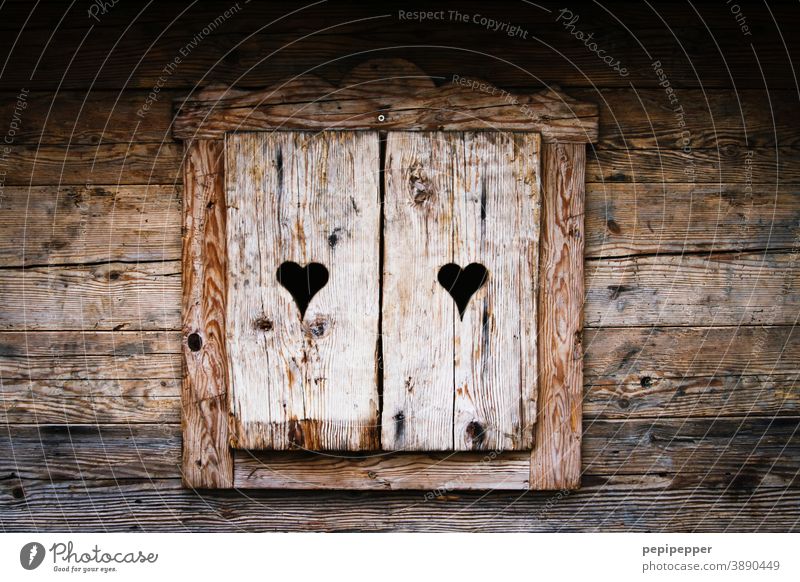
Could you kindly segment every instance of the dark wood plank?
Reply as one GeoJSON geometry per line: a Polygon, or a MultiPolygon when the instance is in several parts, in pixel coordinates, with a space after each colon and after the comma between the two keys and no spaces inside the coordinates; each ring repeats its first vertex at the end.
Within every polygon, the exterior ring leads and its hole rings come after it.
{"type": "Polygon", "coordinates": [[[179,105],[174,124],[174,136],[179,139],[219,139],[228,131],[268,131],[274,129],[321,130],[325,129],[414,130],[429,131],[482,129],[532,132],[541,134],[542,142],[549,143],[557,141],[585,143],[596,141],[598,130],[597,105],[589,102],[580,102],[561,92],[551,89],[518,95],[505,92],[482,80],[456,78],[441,87],[421,87],[409,93],[409,87],[367,72],[381,68],[404,70],[417,78],[425,76],[425,72],[409,64],[380,61],[361,64],[358,76],[349,75],[340,87],[334,87],[314,76],[302,76],[263,90],[251,91],[214,89],[192,95],[179,105]]]}
{"type": "MultiPolygon", "coordinates": [[[[150,104],[147,112],[142,109],[148,99],[149,91],[124,89],[119,91],[64,91],[52,92],[32,91],[27,94],[25,100],[27,104],[19,129],[13,137],[16,144],[85,144],[141,142],[161,142],[169,138],[172,115],[172,102],[179,94],[169,91],[159,92],[158,99],[150,104]]],[[[0,92],[0,119],[12,120],[19,92],[0,92]]]]}
{"type": "MultiPolygon", "coordinates": [[[[245,5],[202,40],[171,74],[168,87],[191,87],[202,77],[214,82],[239,82],[248,86],[263,86],[327,63],[322,70],[326,77],[342,77],[362,52],[401,55],[419,62],[432,75],[449,75],[455,70],[474,75],[491,67],[500,81],[514,85],[546,70],[548,81],[568,85],[626,86],[630,81],[655,87],[659,81],[649,68],[653,60],[660,59],[675,85],[763,87],[762,69],[770,86],[793,88],[789,57],[797,55],[797,47],[790,35],[785,35],[789,53],[764,8],[748,7],[748,15],[765,22],[758,40],[759,62],[754,59],[750,44],[728,11],[716,10],[703,22],[691,10],[648,6],[629,17],[628,6],[617,4],[608,10],[583,4],[572,9],[579,18],[575,28],[602,40],[610,55],[622,60],[629,74],[621,76],[555,20],[563,6],[548,2],[550,13],[527,4],[493,5],[492,18],[518,25],[528,38],[512,38],[471,22],[417,22],[397,19],[398,10],[409,8],[400,2],[387,4],[328,8],[319,5],[301,11],[261,31],[257,29],[299,7],[282,4],[268,8],[245,5]],[[659,16],[662,10],[676,34],[669,34],[659,16]]],[[[65,87],[152,88],[163,71],[190,39],[232,5],[221,2],[189,13],[164,29],[186,6],[170,6],[160,21],[149,14],[134,21],[135,12],[126,11],[92,30],[91,41],[80,48],[80,58],[70,60],[89,26],[98,25],[79,9],[84,22],[58,28],[50,43],[62,50],[44,50],[55,24],[28,27],[12,52],[13,34],[4,35],[3,49],[11,55],[2,86],[12,90],[28,82],[32,87],[56,88],[60,80],[65,87]],[[39,54],[44,55],[31,79],[31,72],[39,54]]],[[[436,8],[455,9],[470,15],[485,12],[485,4],[449,2],[436,8]]],[[[787,12],[779,18],[783,28],[797,25],[797,16],[787,12]]],[[[52,10],[60,15],[65,8],[52,10]]]]}
{"type": "MultiPolygon", "coordinates": [[[[742,89],[735,92],[725,89],[680,89],[678,94],[690,133],[678,124],[662,88],[571,88],[568,95],[581,101],[594,104],[599,108],[599,137],[594,141],[596,149],[681,149],[686,142],[694,150],[747,143],[752,148],[797,146],[800,142],[800,131],[795,124],[784,122],[793,118],[798,94],[793,90],[742,89]]],[[[161,142],[169,138],[173,103],[179,104],[187,94],[180,91],[161,91],[144,118],[137,116],[150,91],[125,89],[120,91],[61,91],[57,93],[33,91],[28,94],[24,122],[15,136],[15,144],[84,144],[142,142],[161,142]]],[[[326,117],[348,105],[356,107],[357,102],[367,100],[368,96],[353,88],[346,100],[341,93],[332,94],[329,99],[315,105],[315,114],[326,117]]],[[[464,94],[483,98],[501,95],[503,90],[518,94],[531,94],[544,88],[532,77],[527,84],[515,87],[497,86],[493,83],[474,90],[464,87],[464,94]]],[[[414,77],[414,72],[408,71],[393,90],[393,96],[407,95],[419,91],[421,79],[414,77]]],[[[0,119],[11,119],[17,93],[3,92],[0,96],[0,119]]],[[[277,96],[266,93],[263,105],[277,106],[280,102],[277,96]]],[[[353,77],[352,71],[344,82],[349,83],[369,81],[371,76],[353,77]]],[[[463,101],[458,107],[475,108],[471,101],[463,101]]],[[[190,103],[198,98],[197,93],[189,93],[190,103]]],[[[381,71],[372,71],[371,78],[381,77],[381,71]]],[[[335,89],[330,83],[323,83],[320,88],[335,89]]],[[[306,100],[311,94],[311,87],[305,87],[306,100]]],[[[307,118],[312,113],[306,109],[303,115],[307,118]]],[[[466,78],[465,83],[478,79],[466,78]]],[[[442,81],[452,82],[452,76],[442,81]]]]}
{"type": "Polygon", "coordinates": [[[532,489],[574,489],[580,487],[583,365],[582,339],[584,286],[584,237],[583,233],[585,146],[574,144],[545,144],[542,153],[542,194],[539,289],[538,350],[539,390],[533,449],[531,453],[531,474],[530,485],[532,489]]]}
{"type": "Polygon", "coordinates": [[[198,140],[187,144],[184,172],[185,191],[183,212],[182,303],[182,339],[184,370],[182,393],[182,414],[183,436],[182,473],[185,485],[196,488],[227,488],[233,485],[233,461],[229,446],[228,415],[228,364],[226,351],[225,318],[227,283],[226,223],[224,142],[198,140]]]}

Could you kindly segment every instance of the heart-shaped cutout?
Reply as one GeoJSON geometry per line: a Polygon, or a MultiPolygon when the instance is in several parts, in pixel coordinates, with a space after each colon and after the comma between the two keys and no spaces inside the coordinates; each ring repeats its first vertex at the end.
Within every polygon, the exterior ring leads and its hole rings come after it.
{"type": "Polygon", "coordinates": [[[488,278],[488,271],[484,266],[478,263],[472,263],[463,269],[457,264],[449,263],[440,268],[438,275],[438,281],[450,294],[456,303],[462,320],[465,311],[469,301],[476,291],[482,287],[488,278]]]}
{"type": "Polygon", "coordinates": [[[329,278],[329,272],[323,264],[313,262],[303,267],[294,262],[283,262],[277,270],[276,277],[279,283],[288,290],[294,299],[301,314],[302,319],[311,300],[327,283],[329,278]]]}

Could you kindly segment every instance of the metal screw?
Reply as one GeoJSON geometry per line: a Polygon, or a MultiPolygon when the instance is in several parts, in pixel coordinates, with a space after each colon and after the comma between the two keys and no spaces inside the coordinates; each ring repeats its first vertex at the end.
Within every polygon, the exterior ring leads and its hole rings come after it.
{"type": "Polygon", "coordinates": [[[379,114],[378,117],[378,121],[380,122],[384,122],[386,118],[384,114],[379,114]]]}

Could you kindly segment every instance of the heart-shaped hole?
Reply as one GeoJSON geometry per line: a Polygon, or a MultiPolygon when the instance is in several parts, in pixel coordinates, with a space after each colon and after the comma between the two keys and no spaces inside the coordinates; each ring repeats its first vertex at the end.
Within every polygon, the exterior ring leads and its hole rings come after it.
{"type": "Polygon", "coordinates": [[[463,320],[463,316],[469,301],[475,292],[483,286],[488,278],[488,271],[484,266],[478,263],[472,263],[463,269],[457,264],[449,263],[440,268],[438,275],[438,281],[450,294],[458,307],[461,319],[463,320]]]}
{"type": "Polygon", "coordinates": [[[277,270],[276,276],[279,283],[288,290],[294,299],[301,314],[302,319],[311,300],[327,283],[329,278],[329,272],[323,264],[313,262],[303,267],[294,262],[283,262],[277,270]]]}

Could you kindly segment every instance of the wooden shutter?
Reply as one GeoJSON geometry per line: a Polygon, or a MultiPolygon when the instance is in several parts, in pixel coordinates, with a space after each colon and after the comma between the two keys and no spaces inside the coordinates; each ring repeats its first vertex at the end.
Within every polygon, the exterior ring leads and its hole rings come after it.
{"type": "Polygon", "coordinates": [[[231,134],[226,137],[226,191],[227,207],[228,297],[226,317],[233,442],[235,447],[261,449],[361,450],[378,448],[378,405],[376,348],[379,320],[379,142],[377,132],[277,132],[231,134]],[[288,289],[278,281],[278,268],[285,262],[296,263],[296,270],[315,262],[328,270],[327,282],[310,300],[304,315],[288,289]]]}
{"type": "Polygon", "coordinates": [[[539,134],[498,132],[388,132],[386,154],[384,288],[383,292],[384,408],[382,414],[382,445],[388,450],[518,450],[531,448],[537,396],[536,320],[540,197],[540,143],[539,134]],[[469,283],[467,265],[474,263],[486,268],[485,283],[473,293],[462,314],[451,295],[437,276],[442,266],[453,263],[464,270],[456,284],[469,283]]]}

